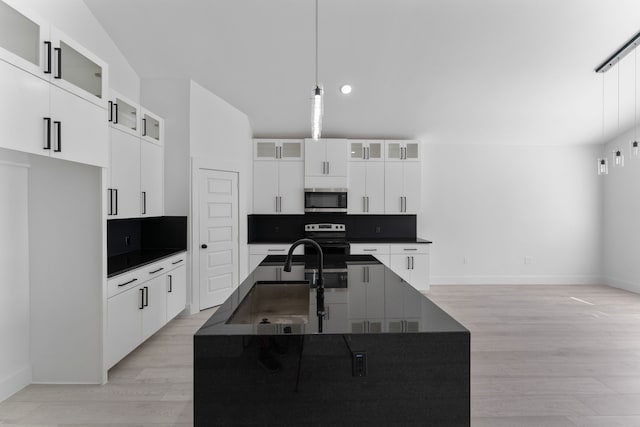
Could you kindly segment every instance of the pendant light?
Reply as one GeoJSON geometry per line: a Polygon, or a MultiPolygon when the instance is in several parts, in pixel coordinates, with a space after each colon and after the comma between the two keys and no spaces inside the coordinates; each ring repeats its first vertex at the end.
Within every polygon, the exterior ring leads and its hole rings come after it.
{"type": "MultiPolygon", "coordinates": [[[[597,171],[598,175],[608,175],[608,160],[605,156],[604,158],[597,158],[597,171]]],[[[605,91],[605,86],[604,73],[602,73],[602,139],[604,142],[604,125],[605,105],[604,101],[605,91]]]]}
{"type": "MultiPolygon", "coordinates": [[[[621,64],[618,60],[617,69],[617,132],[619,135],[620,129],[620,72],[621,64]]],[[[612,161],[614,168],[624,167],[624,155],[622,149],[616,149],[612,151],[613,157],[612,161]]]]}
{"type": "Polygon", "coordinates": [[[323,110],[323,90],[321,86],[318,82],[318,0],[315,0],[315,88],[313,89],[311,121],[312,123],[312,128],[311,132],[313,140],[318,140],[321,134],[323,110]]]}

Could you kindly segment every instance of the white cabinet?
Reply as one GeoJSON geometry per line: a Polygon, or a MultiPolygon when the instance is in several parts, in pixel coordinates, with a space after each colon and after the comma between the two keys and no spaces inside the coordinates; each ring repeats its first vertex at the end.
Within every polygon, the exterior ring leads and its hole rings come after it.
{"type": "Polygon", "coordinates": [[[166,320],[169,321],[172,319],[185,309],[186,303],[187,282],[185,259],[179,259],[173,262],[173,265],[180,265],[172,271],[168,272],[166,276],[167,293],[166,298],[166,320]]]}
{"type": "MultiPolygon", "coordinates": [[[[251,272],[269,255],[287,255],[289,249],[292,244],[249,244],[249,272],[251,272]]],[[[303,245],[300,245],[294,249],[293,255],[304,255],[304,249],[303,245]]]]}
{"type": "Polygon", "coordinates": [[[145,109],[146,108],[141,108],[141,138],[145,141],[163,146],[164,142],[164,120],[160,117],[145,109]]]}
{"type": "Polygon", "coordinates": [[[305,161],[305,188],[345,188],[347,184],[348,156],[348,140],[344,139],[318,139],[320,140],[305,139],[305,147],[304,151],[305,161]]]}
{"type": "Polygon", "coordinates": [[[107,337],[105,351],[105,359],[106,369],[110,368],[145,340],[152,335],[185,308],[186,300],[186,253],[184,252],[109,279],[107,283],[107,337]]]}
{"type": "Polygon", "coordinates": [[[142,217],[147,217],[162,216],[164,212],[164,151],[162,146],[147,141],[143,139],[140,144],[140,213],[142,217]]]}
{"type": "Polygon", "coordinates": [[[304,214],[304,164],[302,160],[302,140],[254,140],[254,155],[253,186],[253,214],[272,214],[276,213],[291,214],[304,214]]]}
{"type": "Polygon", "coordinates": [[[262,139],[256,139],[254,142],[254,160],[304,160],[304,145],[303,140],[262,139]]]}
{"type": "Polygon", "coordinates": [[[349,145],[350,149],[349,154],[349,161],[353,162],[357,161],[372,162],[382,162],[385,160],[384,153],[384,141],[378,140],[349,140],[349,145]]]}
{"type": "Polygon", "coordinates": [[[386,160],[397,161],[419,162],[421,158],[420,155],[420,141],[388,140],[385,143],[386,160]]]}
{"type": "Polygon", "coordinates": [[[0,2],[0,67],[3,79],[0,85],[0,94],[3,100],[0,110],[0,147],[8,148],[103,167],[108,165],[108,138],[106,122],[106,104],[105,93],[108,69],[107,65],[93,54],[49,24],[31,14],[23,12],[18,2],[12,1],[8,3],[0,2]]]}
{"type": "Polygon", "coordinates": [[[382,326],[385,318],[384,295],[385,289],[384,266],[380,264],[372,264],[364,266],[360,265],[355,266],[351,265],[347,266],[348,276],[349,320],[352,332],[357,333],[375,333],[382,332],[382,326]]]}
{"type": "Polygon", "coordinates": [[[108,120],[111,127],[139,138],[140,136],[140,106],[136,103],[124,96],[112,90],[108,104],[108,120]]]}
{"type": "Polygon", "coordinates": [[[390,255],[390,248],[389,244],[378,244],[360,243],[356,244],[351,242],[350,247],[350,253],[353,255],[371,255],[384,264],[384,265],[389,266],[390,262],[389,253],[390,255]]]}
{"type": "Polygon", "coordinates": [[[420,291],[429,291],[429,256],[428,245],[422,244],[406,245],[390,244],[390,260],[389,267],[404,280],[420,291]]]}
{"type": "Polygon", "coordinates": [[[110,147],[111,151],[109,173],[108,204],[107,214],[109,219],[116,218],[132,218],[140,216],[140,138],[111,127],[110,132],[110,147]]]}
{"type": "Polygon", "coordinates": [[[387,161],[385,164],[385,214],[416,214],[420,211],[421,205],[421,196],[420,192],[421,184],[421,164],[417,162],[387,161]]]}
{"type": "Polygon", "coordinates": [[[374,162],[350,161],[349,166],[348,209],[348,213],[353,214],[385,214],[385,165],[381,162],[374,162]]]}

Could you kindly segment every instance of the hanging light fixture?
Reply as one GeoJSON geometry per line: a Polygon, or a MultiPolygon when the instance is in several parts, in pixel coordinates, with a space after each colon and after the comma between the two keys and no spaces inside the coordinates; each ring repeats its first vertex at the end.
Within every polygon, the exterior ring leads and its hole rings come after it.
{"type": "MultiPolygon", "coordinates": [[[[620,133],[620,72],[621,64],[618,60],[617,71],[617,132],[620,133]]],[[[615,168],[624,167],[624,155],[622,149],[614,149],[612,155],[613,161],[613,167],[615,168]]]]}
{"type": "Polygon", "coordinates": [[[321,134],[323,110],[323,90],[321,86],[318,82],[318,0],[315,0],[315,88],[313,89],[312,108],[312,129],[311,133],[314,140],[318,140],[321,134]]]}
{"type": "MultiPolygon", "coordinates": [[[[597,168],[598,175],[608,175],[608,160],[605,156],[605,158],[598,158],[597,162],[598,170],[597,168]]],[[[605,91],[605,85],[604,72],[602,75],[602,138],[604,142],[604,127],[605,105],[604,101],[605,91]]]]}
{"type": "MultiPolygon", "coordinates": [[[[640,149],[637,136],[637,49],[634,52],[634,139],[631,144],[631,157],[636,159],[640,158],[640,149]]],[[[637,46],[637,41],[633,43],[635,48],[637,46]]]]}

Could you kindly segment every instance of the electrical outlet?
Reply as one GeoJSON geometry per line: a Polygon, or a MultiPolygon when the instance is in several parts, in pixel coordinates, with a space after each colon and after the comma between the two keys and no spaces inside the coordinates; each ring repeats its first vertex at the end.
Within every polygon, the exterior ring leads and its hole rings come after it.
{"type": "Polygon", "coordinates": [[[366,376],[367,372],[367,356],[366,352],[352,352],[352,375],[356,377],[361,377],[366,376]]]}
{"type": "Polygon", "coordinates": [[[468,257],[466,256],[464,256],[462,260],[462,263],[466,265],[467,263],[468,265],[468,257]]]}
{"type": "Polygon", "coordinates": [[[129,246],[131,244],[131,240],[130,236],[125,236],[125,246],[129,246]]]}
{"type": "Polygon", "coordinates": [[[525,256],[524,259],[524,264],[532,264],[533,262],[533,257],[531,256],[525,256]]]}
{"type": "Polygon", "coordinates": [[[381,232],[381,228],[380,226],[376,226],[375,231],[375,233],[379,233],[381,232]]]}

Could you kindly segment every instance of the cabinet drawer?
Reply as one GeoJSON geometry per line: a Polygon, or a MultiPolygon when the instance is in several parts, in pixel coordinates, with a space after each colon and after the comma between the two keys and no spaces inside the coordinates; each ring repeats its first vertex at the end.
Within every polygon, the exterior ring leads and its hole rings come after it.
{"type": "Polygon", "coordinates": [[[350,253],[354,255],[367,254],[390,254],[390,246],[387,244],[350,244],[350,253]]]}
{"type": "MultiPolygon", "coordinates": [[[[249,244],[249,254],[254,255],[286,255],[291,245],[289,244],[249,244]]],[[[304,248],[302,244],[294,250],[293,255],[304,255],[304,248]]]]}
{"type": "Polygon", "coordinates": [[[429,254],[429,244],[390,244],[390,253],[395,254],[429,254]]]}
{"type": "Polygon", "coordinates": [[[107,297],[109,298],[114,296],[129,289],[139,285],[146,280],[140,270],[138,269],[122,274],[112,278],[108,279],[107,283],[108,289],[108,293],[107,297]]]}
{"type": "Polygon", "coordinates": [[[166,271],[167,270],[172,270],[181,266],[186,265],[187,260],[186,256],[186,252],[181,252],[181,253],[174,255],[169,258],[167,258],[165,263],[167,267],[166,271]]]}

